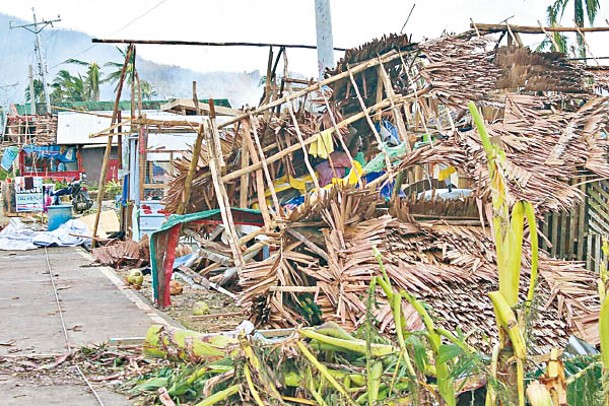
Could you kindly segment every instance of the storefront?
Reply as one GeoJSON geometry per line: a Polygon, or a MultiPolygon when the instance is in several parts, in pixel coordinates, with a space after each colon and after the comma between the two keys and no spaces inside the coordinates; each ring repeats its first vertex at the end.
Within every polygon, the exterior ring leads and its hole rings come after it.
{"type": "Polygon", "coordinates": [[[80,178],[82,171],[82,166],[79,152],[76,146],[61,146],[57,145],[43,146],[29,145],[23,147],[19,155],[19,167],[21,175],[27,177],[41,177],[58,181],[69,181],[75,178],[80,178]]]}

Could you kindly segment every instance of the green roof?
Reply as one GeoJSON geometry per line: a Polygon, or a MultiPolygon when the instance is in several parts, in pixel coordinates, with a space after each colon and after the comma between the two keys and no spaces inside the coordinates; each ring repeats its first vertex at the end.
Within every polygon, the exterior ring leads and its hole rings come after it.
{"type": "MultiPolygon", "coordinates": [[[[85,111],[113,111],[115,101],[99,101],[97,102],[66,102],[56,103],[52,108],[52,114],[56,114],[67,109],[85,111]]],[[[148,101],[142,101],[142,108],[145,110],[159,110],[161,105],[169,102],[171,100],[152,100],[148,101]]],[[[29,102],[24,104],[16,104],[14,105],[19,115],[25,115],[30,113],[30,106],[29,102]]],[[[225,107],[231,108],[230,102],[226,99],[214,99],[214,105],[225,107]]],[[[131,108],[131,100],[121,100],[119,103],[120,110],[127,111],[131,108]]],[[[45,107],[40,104],[36,106],[39,115],[45,107]]],[[[208,103],[210,99],[200,99],[199,101],[203,103],[208,103]]]]}

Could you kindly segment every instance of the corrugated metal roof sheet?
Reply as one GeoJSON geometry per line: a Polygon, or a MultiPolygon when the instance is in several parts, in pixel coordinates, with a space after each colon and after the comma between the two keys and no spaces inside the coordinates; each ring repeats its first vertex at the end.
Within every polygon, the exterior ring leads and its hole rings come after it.
{"type": "Polygon", "coordinates": [[[104,144],[108,142],[105,137],[89,138],[90,134],[98,132],[110,127],[111,119],[92,115],[72,112],[60,112],[58,116],[57,144],[62,145],[104,144]]]}
{"type": "MultiPolygon", "coordinates": [[[[63,112],[58,114],[57,145],[86,145],[107,144],[107,138],[103,137],[89,138],[90,134],[100,132],[110,127],[111,119],[88,114],[73,112],[63,112]]],[[[143,111],[147,118],[158,120],[183,120],[184,116],[166,112],[158,111],[143,111]]],[[[177,141],[168,141],[189,134],[163,134],[163,139],[167,140],[168,145],[166,149],[174,149],[178,146],[183,149],[184,142],[177,141]]],[[[187,120],[194,121],[202,121],[201,116],[189,116],[187,120]]],[[[189,140],[196,136],[194,132],[190,137],[185,137],[189,140]]],[[[99,112],[105,114],[108,112],[99,112]]],[[[116,145],[116,136],[114,142],[116,145]]]]}

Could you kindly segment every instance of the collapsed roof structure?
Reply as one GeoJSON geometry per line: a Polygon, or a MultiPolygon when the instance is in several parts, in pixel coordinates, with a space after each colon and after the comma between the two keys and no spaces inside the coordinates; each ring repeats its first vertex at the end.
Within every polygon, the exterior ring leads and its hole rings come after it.
{"type": "MultiPolygon", "coordinates": [[[[476,345],[489,350],[494,330],[492,306],[485,293],[497,288],[497,266],[488,218],[492,215],[486,157],[466,107],[473,100],[482,110],[493,140],[507,152],[504,167],[510,205],[522,199],[531,201],[541,222],[547,212],[575,212],[586,196],[579,182],[583,175],[596,179],[609,177],[606,99],[598,95],[598,88],[607,88],[604,80],[558,53],[536,53],[522,47],[501,47],[492,37],[472,35],[464,37],[445,37],[416,44],[403,35],[388,36],[348,51],[323,81],[295,90],[287,80],[271,87],[264,104],[218,126],[213,119],[200,127],[205,142],[175,163],[176,174],[164,196],[168,211],[192,213],[220,209],[223,230],[185,223],[183,227],[199,234],[204,242],[196,268],[215,282],[226,281],[236,273],[240,287],[239,302],[250,310],[252,321],[277,328],[331,320],[352,329],[365,321],[368,284],[372,276],[382,274],[372,249],[377,248],[393,285],[426,301],[446,328],[471,333],[476,345]],[[265,227],[240,234],[231,208],[258,208],[265,227]],[[250,255],[253,246],[270,248],[266,255],[250,255]]],[[[533,346],[539,354],[564,344],[572,333],[594,344],[598,343],[597,321],[599,308],[594,273],[579,263],[541,256],[533,346]]],[[[162,231],[152,236],[153,251],[162,253],[156,271],[156,287],[161,290],[174,262],[165,260],[177,242],[162,231]]],[[[380,299],[373,312],[381,328],[390,329],[390,307],[380,299]]],[[[422,326],[418,314],[411,308],[406,323],[412,330],[422,326]]],[[[579,217],[574,228],[588,231],[587,218],[579,217]]],[[[531,267],[524,255],[523,266],[525,276],[531,267]]],[[[159,305],[168,304],[159,293],[159,305]]]]}

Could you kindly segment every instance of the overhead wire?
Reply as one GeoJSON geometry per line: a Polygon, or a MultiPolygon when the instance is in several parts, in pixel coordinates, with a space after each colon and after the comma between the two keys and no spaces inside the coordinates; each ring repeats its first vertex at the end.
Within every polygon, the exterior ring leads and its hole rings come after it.
{"type": "MultiPolygon", "coordinates": [[[[142,18],[159,7],[163,4],[169,0],[162,0],[138,16],[134,18],[127,23],[110,34],[111,36],[116,34],[128,27],[142,18]]],[[[65,59],[76,59],[77,57],[82,55],[99,45],[100,44],[93,44],[82,51],[79,52],[70,58],[65,59]]],[[[50,69],[53,69],[65,63],[65,60],[52,66],[50,69]]]]}

